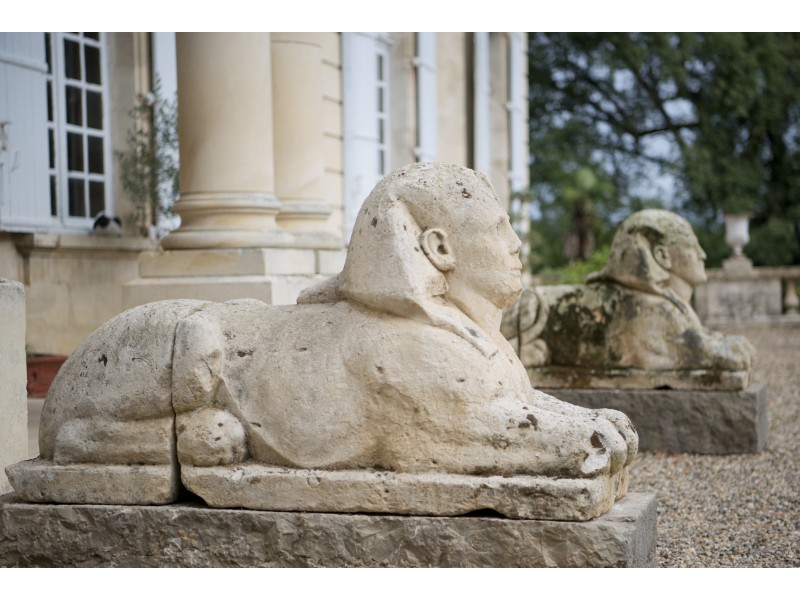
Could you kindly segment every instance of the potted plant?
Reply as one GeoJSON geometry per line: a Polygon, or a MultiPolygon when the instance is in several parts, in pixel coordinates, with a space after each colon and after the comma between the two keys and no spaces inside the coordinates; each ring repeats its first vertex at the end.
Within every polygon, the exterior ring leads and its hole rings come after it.
{"type": "Polygon", "coordinates": [[[179,164],[177,122],[177,99],[169,100],[162,96],[160,80],[156,78],[151,92],[139,98],[135,106],[129,113],[133,126],[127,132],[125,150],[114,152],[119,165],[120,183],[136,208],[131,216],[141,235],[155,239],[178,225],[172,207],[178,196],[179,184],[179,164]]]}
{"type": "Polygon", "coordinates": [[[44,354],[36,354],[31,349],[26,349],[27,377],[27,392],[29,397],[40,398],[45,397],[53,381],[61,366],[69,356],[64,355],[44,354]]]}

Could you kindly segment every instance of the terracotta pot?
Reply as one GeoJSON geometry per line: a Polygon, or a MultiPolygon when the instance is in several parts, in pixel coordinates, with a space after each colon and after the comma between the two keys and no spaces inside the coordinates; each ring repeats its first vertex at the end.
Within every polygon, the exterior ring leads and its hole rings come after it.
{"type": "Polygon", "coordinates": [[[61,366],[68,357],[65,355],[37,355],[27,358],[27,392],[29,397],[41,398],[46,396],[52,382],[61,366]]]}

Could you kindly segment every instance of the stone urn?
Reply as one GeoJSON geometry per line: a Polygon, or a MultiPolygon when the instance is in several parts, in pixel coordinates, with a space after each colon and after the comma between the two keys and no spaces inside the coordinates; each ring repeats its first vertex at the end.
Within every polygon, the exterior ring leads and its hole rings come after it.
{"type": "Polygon", "coordinates": [[[749,222],[752,217],[752,213],[747,212],[745,213],[724,214],[724,219],[726,231],[725,238],[726,243],[733,249],[733,257],[739,257],[743,256],[743,248],[749,241],[749,222]]]}

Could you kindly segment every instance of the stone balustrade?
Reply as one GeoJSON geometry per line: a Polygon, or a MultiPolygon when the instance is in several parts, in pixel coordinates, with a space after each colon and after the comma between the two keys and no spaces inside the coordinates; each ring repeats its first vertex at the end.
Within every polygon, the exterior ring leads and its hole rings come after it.
{"type": "Polygon", "coordinates": [[[708,282],[696,288],[693,303],[698,314],[704,323],[759,321],[782,318],[788,315],[797,315],[800,308],[800,300],[797,293],[797,286],[800,281],[800,266],[754,267],[748,258],[728,258],[721,269],[708,269],[708,282]]]}

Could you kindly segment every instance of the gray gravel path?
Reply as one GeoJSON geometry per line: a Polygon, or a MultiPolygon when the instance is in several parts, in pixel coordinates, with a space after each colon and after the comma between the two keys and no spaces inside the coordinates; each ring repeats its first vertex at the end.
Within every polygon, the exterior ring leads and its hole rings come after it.
{"type": "Polygon", "coordinates": [[[633,465],[630,490],[656,492],[658,496],[658,527],[657,560],[661,567],[800,567],[800,325],[790,324],[727,328],[725,332],[745,335],[758,350],[753,381],[767,384],[767,403],[769,434],[765,450],[757,455],[705,456],[672,454],[659,452],[641,452],[633,465]]]}

